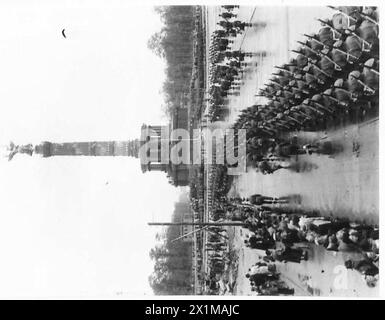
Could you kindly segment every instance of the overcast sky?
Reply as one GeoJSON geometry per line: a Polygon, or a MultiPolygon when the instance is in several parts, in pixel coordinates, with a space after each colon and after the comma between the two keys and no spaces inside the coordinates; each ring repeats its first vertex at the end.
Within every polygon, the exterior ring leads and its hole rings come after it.
{"type": "MultiPolygon", "coordinates": [[[[141,123],[155,124],[166,123],[161,110],[162,98],[160,92],[164,75],[164,63],[147,49],[147,39],[162,26],[152,7],[130,7],[127,1],[82,1],[18,1],[0,1],[0,144],[12,140],[18,143],[37,143],[43,140],[53,141],[122,140],[139,137],[141,123]],[[64,27],[67,38],[63,38],[61,32],[64,27]]],[[[145,226],[151,219],[168,221],[180,191],[169,184],[164,173],[141,173],[139,160],[123,158],[54,157],[46,159],[18,155],[10,162],[0,159],[0,296],[94,296],[131,296],[151,293],[147,282],[152,266],[147,254],[154,241],[155,230],[145,226]]]]}

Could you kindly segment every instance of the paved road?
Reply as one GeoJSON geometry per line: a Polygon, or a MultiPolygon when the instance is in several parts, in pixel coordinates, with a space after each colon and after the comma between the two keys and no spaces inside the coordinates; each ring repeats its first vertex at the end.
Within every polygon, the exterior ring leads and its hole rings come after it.
{"type": "MultiPolygon", "coordinates": [[[[378,169],[379,165],[378,150],[378,118],[358,125],[351,125],[338,129],[325,132],[303,132],[298,135],[299,140],[306,142],[318,141],[331,143],[338,151],[332,157],[324,155],[303,155],[294,160],[290,169],[282,169],[271,175],[263,175],[249,168],[248,172],[236,178],[231,192],[236,192],[243,196],[248,196],[254,193],[276,196],[299,194],[302,200],[293,207],[308,210],[316,210],[327,216],[334,215],[372,223],[378,223],[379,217],[378,169]],[[359,147],[359,152],[353,151],[353,144],[359,147]]],[[[233,48],[260,54],[250,58],[250,69],[246,72],[240,96],[231,98],[227,122],[229,126],[236,118],[239,111],[255,103],[264,102],[254,96],[268,80],[274,70],[273,66],[287,62],[291,55],[289,50],[297,48],[296,40],[303,40],[302,33],[318,32],[320,25],[316,18],[331,17],[332,10],[325,7],[288,8],[266,7],[241,7],[237,19],[251,22],[255,25],[234,40],[233,48]]],[[[279,265],[282,277],[289,285],[295,288],[298,295],[347,296],[378,296],[378,288],[369,288],[357,272],[345,270],[342,262],[355,254],[329,252],[320,247],[312,246],[308,248],[310,255],[309,261],[299,264],[288,263],[279,265]],[[338,282],[338,276],[342,271],[346,276],[345,287],[338,282]]],[[[249,267],[258,260],[256,251],[242,246],[241,229],[237,229],[235,240],[236,245],[239,250],[239,262],[236,295],[246,295],[251,293],[248,282],[244,275],[249,267]]],[[[209,32],[215,30],[220,10],[216,7],[208,7],[207,26],[209,32]]]]}
{"type": "Polygon", "coordinates": [[[329,132],[307,133],[302,133],[302,137],[306,138],[307,142],[317,141],[328,142],[339,149],[334,156],[320,155],[303,155],[292,161],[292,167],[288,169],[281,169],[270,175],[264,175],[249,167],[247,173],[237,177],[234,184],[234,191],[246,197],[256,193],[272,196],[282,196],[294,194],[299,194],[302,199],[300,204],[294,206],[304,210],[315,210],[326,216],[334,216],[345,217],[355,220],[378,224],[379,220],[379,159],[378,136],[378,118],[358,125],[351,125],[345,128],[329,132]],[[353,143],[359,146],[359,154],[353,151],[353,143]]]}

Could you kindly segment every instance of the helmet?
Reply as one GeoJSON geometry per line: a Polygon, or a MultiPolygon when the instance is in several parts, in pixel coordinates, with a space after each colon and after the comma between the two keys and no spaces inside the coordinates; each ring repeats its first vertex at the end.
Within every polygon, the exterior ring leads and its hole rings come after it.
{"type": "Polygon", "coordinates": [[[373,67],[375,62],[375,59],[373,58],[369,59],[364,63],[364,66],[369,67],[373,67]]]}
{"type": "Polygon", "coordinates": [[[328,89],[326,90],[325,90],[323,94],[329,96],[333,95],[332,94],[332,89],[328,89]]]}
{"type": "Polygon", "coordinates": [[[319,94],[314,95],[311,99],[311,101],[318,102],[321,100],[322,100],[322,96],[319,94]]]}
{"type": "Polygon", "coordinates": [[[337,79],[334,84],[334,87],[338,87],[339,88],[343,87],[343,83],[344,83],[343,79],[337,79]]]}
{"type": "Polygon", "coordinates": [[[359,71],[355,70],[351,72],[350,72],[349,76],[349,80],[354,79],[355,79],[359,78],[361,74],[360,73],[359,71]]]}

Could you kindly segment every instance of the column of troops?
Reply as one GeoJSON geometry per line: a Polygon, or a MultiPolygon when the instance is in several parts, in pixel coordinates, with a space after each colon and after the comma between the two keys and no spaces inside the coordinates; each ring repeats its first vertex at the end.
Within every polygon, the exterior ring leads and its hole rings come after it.
{"type": "Polygon", "coordinates": [[[332,7],[338,11],[330,20],[320,20],[322,27],[317,34],[305,34],[307,40],[299,42],[301,46],[296,50],[292,50],[298,55],[288,63],[281,66],[276,66],[277,70],[265,88],[261,89],[258,95],[267,99],[267,103],[255,105],[243,110],[233,127],[251,129],[253,136],[268,137],[273,137],[288,131],[304,129],[313,129],[317,124],[349,114],[358,112],[362,115],[378,106],[379,70],[379,33],[377,9],[372,7],[367,8],[357,7],[332,7]]]}
{"type": "Polygon", "coordinates": [[[211,37],[209,52],[209,80],[210,84],[209,93],[209,119],[212,121],[220,120],[227,106],[229,96],[239,94],[240,85],[242,82],[241,77],[247,64],[244,59],[253,55],[253,53],[247,53],[240,50],[232,50],[231,47],[234,42],[234,38],[243,32],[247,26],[251,28],[252,24],[238,20],[234,20],[238,17],[233,11],[239,6],[222,6],[222,13],[218,16],[222,17],[218,24],[222,29],[215,30],[211,37]]]}

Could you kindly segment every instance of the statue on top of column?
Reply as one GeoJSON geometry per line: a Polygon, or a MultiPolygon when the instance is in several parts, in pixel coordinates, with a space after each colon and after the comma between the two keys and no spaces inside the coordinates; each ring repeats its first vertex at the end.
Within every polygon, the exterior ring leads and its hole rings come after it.
{"type": "Polygon", "coordinates": [[[7,145],[7,151],[9,152],[8,157],[9,162],[17,153],[26,154],[32,156],[34,149],[32,144],[22,145],[16,145],[11,141],[9,145],[8,147],[7,145]]]}

